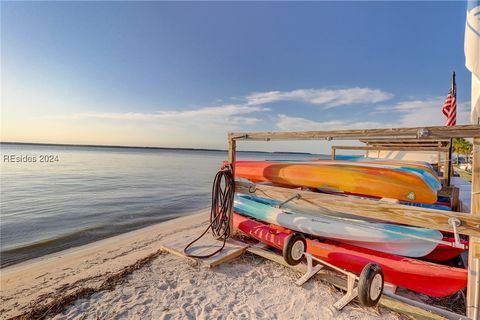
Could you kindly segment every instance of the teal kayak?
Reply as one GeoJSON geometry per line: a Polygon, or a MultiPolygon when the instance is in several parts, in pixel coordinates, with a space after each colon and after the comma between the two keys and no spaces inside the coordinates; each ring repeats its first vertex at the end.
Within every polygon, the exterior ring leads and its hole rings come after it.
{"type": "Polygon", "coordinates": [[[422,257],[432,252],[443,237],[441,232],[430,229],[375,222],[352,218],[347,218],[341,215],[337,216],[316,211],[310,209],[288,206],[280,208],[276,207],[280,202],[275,200],[241,195],[236,195],[234,206],[236,212],[264,222],[281,226],[296,231],[319,237],[334,239],[349,244],[382,252],[409,257],[422,257]]]}

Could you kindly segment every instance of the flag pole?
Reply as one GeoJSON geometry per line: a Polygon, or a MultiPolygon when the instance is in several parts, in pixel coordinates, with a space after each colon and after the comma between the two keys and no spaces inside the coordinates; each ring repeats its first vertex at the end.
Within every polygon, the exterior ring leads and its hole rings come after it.
{"type": "MultiPolygon", "coordinates": [[[[448,165],[448,170],[446,170],[447,174],[446,181],[446,185],[449,186],[451,185],[452,166],[452,162],[453,140],[451,137],[450,140],[448,154],[448,160],[449,158],[448,165]]],[[[452,96],[456,98],[456,78],[455,71],[453,71],[452,74],[451,87],[450,92],[452,96]]]]}

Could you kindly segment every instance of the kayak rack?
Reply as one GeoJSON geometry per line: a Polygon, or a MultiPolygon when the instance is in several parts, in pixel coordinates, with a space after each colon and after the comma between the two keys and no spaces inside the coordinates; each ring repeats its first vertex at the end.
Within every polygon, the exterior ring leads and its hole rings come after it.
{"type": "MultiPolygon", "coordinates": [[[[471,125],[439,126],[400,128],[384,128],[349,130],[276,131],[272,132],[229,132],[227,137],[228,145],[228,162],[235,174],[237,144],[242,141],[305,141],[309,140],[324,141],[337,141],[341,140],[358,141],[368,145],[362,150],[369,151],[372,147],[367,144],[372,141],[378,141],[377,149],[385,148],[380,143],[387,143],[390,150],[399,151],[431,151],[444,152],[444,140],[451,144],[452,138],[473,138],[472,182],[470,204],[465,203],[460,206],[461,211],[456,210],[451,212],[436,209],[416,207],[408,207],[397,203],[379,202],[375,203],[366,199],[345,198],[341,199],[336,195],[308,193],[279,186],[258,185],[254,188],[240,181],[236,181],[235,192],[249,194],[253,193],[261,197],[277,199],[281,201],[287,200],[298,193],[302,196],[297,201],[302,205],[307,205],[335,212],[343,212],[351,215],[387,221],[410,226],[434,229],[453,233],[455,237],[455,242],[449,242],[433,241],[458,248],[467,249],[461,242],[460,234],[469,237],[469,246],[467,271],[468,275],[466,301],[467,319],[480,320],[480,192],[480,123],[471,125]],[[448,220],[453,217],[459,220],[448,220]]],[[[450,166],[446,164],[444,173],[447,186],[451,175],[450,166]]],[[[332,148],[332,158],[335,159],[335,149],[332,148]]],[[[444,164],[451,163],[449,155],[444,164]]],[[[230,219],[230,226],[233,231],[233,219],[230,219]]],[[[231,210],[230,217],[234,216],[231,210]]]]}

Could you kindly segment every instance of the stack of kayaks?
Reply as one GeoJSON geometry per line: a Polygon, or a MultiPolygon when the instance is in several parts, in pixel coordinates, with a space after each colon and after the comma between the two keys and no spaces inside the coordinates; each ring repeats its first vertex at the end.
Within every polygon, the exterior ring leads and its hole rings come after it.
{"type": "MultiPolygon", "coordinates": [[[[371,262],[379,264],[383,269],[386,282],[434,297],[447,297],[467,287],[467,270],[423,261],[375,251],[330,240],[323,242],[307,238],[307,252],[325,261],[354,273],[360,273],[365,266],[371,262]]],[[[242,232],[272,247],[282,250],[286,239],[290,235],[289,231],[284,229],[280,230],[261,222],[252,220],[234,213],[234,226],[242,232]]]]}
{"type": "Polygon", "coordinates": [[[281,209],[274,206],[280,203],[273,200],[247,196],[236,196],[234,206],[236,212],[269,223],[314,236],[339,240],[345,243],[351,244],[378,251],[412,257],[422,257],[432,252],[436,247],[437,243],[419,239],[419,237],[435,240],[442,240],[443,236],[439,231],[435,230],[375,222],[363,221],[359,219],[347,218],[319,212],[303,210],[289,206],[281,209]],[[414,237],[409,237],[402,234],[414,235],[414,237]]]}
{"type": "MultiPolygon", "coordinates": [[[[381,265],[384,270],[386,281],[402,287],[433,296],[446,296],[466,287],[467,270],[444,266],[413,259],[418,258],[440,261],[452,259],[463,251],[437,242],[445,239],[443,234],[436,230],[406,226],[350,216],[340,212],[328,212],[288,203],[279,207],[281,201],[238,194],[235,198],[235,214],[235,226],[243,232],[267,244],[279,249],[283,249],[283,241],[291,232],[299,232],[307,236],[307,251],[321,259],[353,272],[360,272],[367,263],[375,262],[381,265]]],[[[388,198],[398,200],[399,203],[438,209],[449,209],[437,204],[437,193],[442,187],[434,170],[428,164],[412,162],[380,160],[376,161],[368,159],[361,161],[334,161],[326,160],[304,161],[237,161],[235,165],[236,178],[246,179],[254,183],[266,183],[294,188],[301,188],[313,191],[376,199],[388,198]]]]}

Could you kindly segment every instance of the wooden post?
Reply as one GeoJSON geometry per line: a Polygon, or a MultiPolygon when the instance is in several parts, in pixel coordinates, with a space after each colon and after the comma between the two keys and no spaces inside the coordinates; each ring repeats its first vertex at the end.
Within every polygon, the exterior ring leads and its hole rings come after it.
{"type": "MultiPolygon", "coordinates": [[[[448,175],[446,176],[447,180],[446,181],[446,185],[449,186],[451,185],[451,179],[453,167],[452,159],[453,145],[453,139],[450,139],[450,141],[448,153],[448,160],[449,158],[448,165],[448,175]]],[[[457,158],[458,160],[458,156],[457,154],[457,158]]]]}
{"type": "MultiPolygon", "coordinates": [[[[480,319],[480,260],[479,256],[475,256],[475,250],[480,244],[480,237],[472,237],[469,238],[471,251],[469,249],[467,296],[467,316],[471,319],[477,320],[480,319]]],[[[471,209],[471,215],[480,216],[480,137],[475,137],[473,141],[472,184],[471,209]]]]}
{"type": "Polygon", "coordinates": [[[335,146],[332,146],[331,155],[331,160],[335,160],[336,154],[336,150],[335,146]]]}
{"type": "MultiPolygon", "coordinates": [[[[235,178],[235,171],[236,151],[236,140],[233,140],[235,139],[229,137],[228,142],[229,146],[228,153],[228,161],[230,165],[232,172],[232,173],[235,178]]],[[[233,218],[233,205],[229,213],[229,224],[230,236],[232,236],[235,232],[234,233],[233,218]]]]}
{"type": "Polygon", "coordinates": [[[441,171],[441,152],[438,152],[437,157],[437,163],[438,173],[442,172],[441,171]]]}
{"type": "Polygon", "coordinates": [[[451,165],[450,167],[451,161],[451,156],[450,152],[446,152],[446,155],[444,165],[444,181],[446,186],[449,186],[450,184],[450,179],[451,171],[450,173],[451,165]]]}
{"type": "Polygon", "coordinates": [[[451,188],[451,207],[453,211],[459,211],[459,193],[460,191],[458,187],[453,187],[455,186],[449,188],[451,188]]]}

